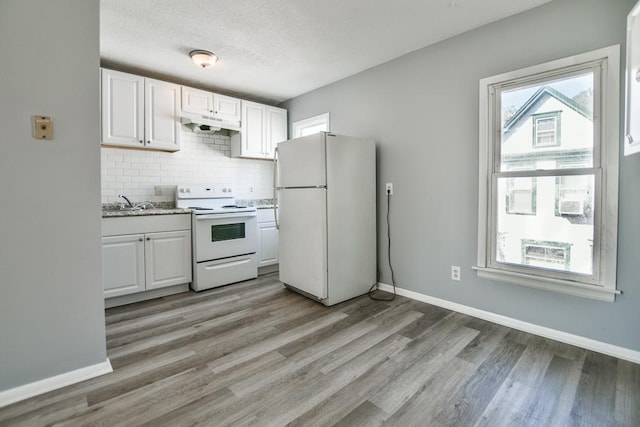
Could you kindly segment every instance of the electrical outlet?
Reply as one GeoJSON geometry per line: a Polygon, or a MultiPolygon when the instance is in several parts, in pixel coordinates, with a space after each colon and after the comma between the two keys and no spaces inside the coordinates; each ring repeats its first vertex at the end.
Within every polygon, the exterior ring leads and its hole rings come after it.
{"type": "Polygon", "coordinates": [[[387,183],[386,182],[385,187],[386,194],[391,195],[393,194],[393,184],[391,183],[387,183]]]}
{"type": "Polygon", "coordinates": [[[461,267],[452,265],[451,268],[451,280],[458,281],[462,280],[461,279],[461,273],[460,268],[461,267]]]}

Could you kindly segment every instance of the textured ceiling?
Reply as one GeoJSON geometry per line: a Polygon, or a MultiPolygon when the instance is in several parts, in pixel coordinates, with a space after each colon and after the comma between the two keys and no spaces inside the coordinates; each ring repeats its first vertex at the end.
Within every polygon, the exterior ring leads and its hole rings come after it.
{"type": "Polygon", "coordinates": [[[407,53],[466,31],[543,4],[552,0],[100,0],[100,43],[102,65],[254,99],[277,102],[286,100],[380,64],[407,53]],[[194,49],[203,49],[215,52],[221,58],[213,68],[199,69],[190,60],[187,53],[194,49]]]}

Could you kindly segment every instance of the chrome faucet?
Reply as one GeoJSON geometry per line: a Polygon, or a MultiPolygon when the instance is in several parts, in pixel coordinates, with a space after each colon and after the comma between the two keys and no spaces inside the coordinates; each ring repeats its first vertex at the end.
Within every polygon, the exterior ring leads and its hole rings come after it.
{"type": "Polygon", "coordinates": [[[130,200],[125,196],[121,194],[119,194],[118,197],[124,199],[127,203],[130,208],[133,208],[134,206],[130,200]]]}

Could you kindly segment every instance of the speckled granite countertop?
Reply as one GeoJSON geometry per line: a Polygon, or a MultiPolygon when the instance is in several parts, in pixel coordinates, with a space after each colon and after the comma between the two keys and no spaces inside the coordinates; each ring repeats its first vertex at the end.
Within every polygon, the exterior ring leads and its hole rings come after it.
{"type": "Polygon", "coordinates": [[[273,199],[236,199],[236,204],[244,206],[256,207],[258,209],[269,208],[273,208],[273,199]]]}
{"type": "MultiPolygon", "coordinates": [[[[181,214],[190,214],[192,211],[188,209],[175,208],[175,203],[171,202],[161,202],[153,203],[153,208],[141,209],[135,209],[133,210],[120,208],[121,202],[107,203],[102,205],[102,218],[113,217],[142,216],[158,215],[181,214]]],[[[256,207],[258,209],[262,209],[273,208],[273,199],[242,199],[236,200],[236,204],[240,205],[256,207]]],[[[141,202],[136,204],[146,205],[149,202],[141,202]]]]}
{"type": "Polygon", "coordinates": [[[179,214],[190,214],[192,211],[188,209],[174,208],[154,208],[150,209],[124,210],[116,209],[108,210],[102,209],[102,218],[113,217],[142,216],[160,215],[179,214]]]}
{"type": "Polygon", "coordinates": [[[120,203],[110,204],[102,204],[102,218],[113,217],[142,216],[160,215],[181,214],[190,214],[192,211],[188,209],[176,208],[174,203],[154,203],[153,205],[147,204],[149,202],[140,202],[141,205],[149,206],[149,208],[143,209],[120,209],[120,203]]]}

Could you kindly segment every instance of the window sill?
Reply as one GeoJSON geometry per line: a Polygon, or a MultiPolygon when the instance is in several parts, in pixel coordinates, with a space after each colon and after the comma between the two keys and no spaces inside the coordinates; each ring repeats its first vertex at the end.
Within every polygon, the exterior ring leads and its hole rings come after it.
{"type": "Polygon", "coordinates": [[[473,269],[477,271],[478,277],[493,280],[544,290],[608,302],[615,302],[615,294],[620,294],[621,290],[609,289],[595,285],[587,285],[565,280],[533,276],[524,274],[482,267],[474,266],[473,269]]]}

